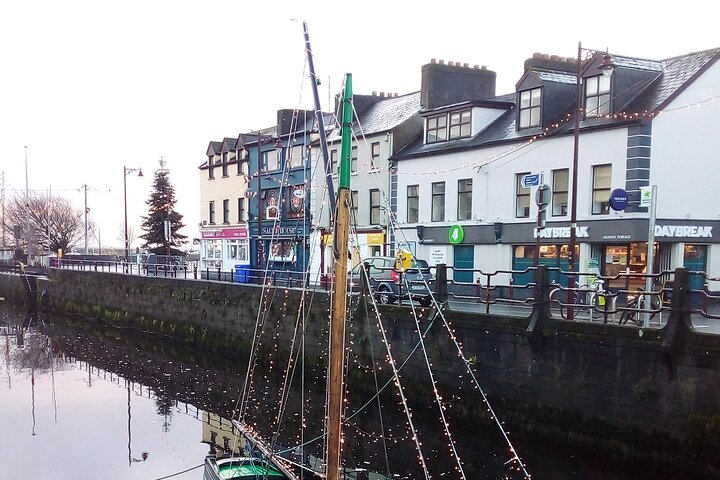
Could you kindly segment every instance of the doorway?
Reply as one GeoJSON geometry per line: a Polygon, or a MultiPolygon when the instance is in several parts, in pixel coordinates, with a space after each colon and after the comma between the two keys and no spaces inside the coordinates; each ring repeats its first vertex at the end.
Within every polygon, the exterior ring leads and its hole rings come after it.
{"type": "Polygon", "coordinates": [[[453,280],[457,282],[472,283],[474,275],[472,271],[459,271],[456,269],[474,269],[474,247],[470,245],[453,246],[454,269],[453,274],[453,280]]]}

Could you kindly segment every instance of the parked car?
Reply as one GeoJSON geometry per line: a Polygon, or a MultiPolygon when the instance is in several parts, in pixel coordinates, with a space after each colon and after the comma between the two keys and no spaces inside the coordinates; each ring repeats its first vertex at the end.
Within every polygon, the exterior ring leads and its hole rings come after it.
{"type": "Polygon", "coordinates": [[[416,300],[423,306],[430,306],[432,298],[428,283],[434,280],[431,274],[429,265],[425,260],[413,259],[411,267],[402,272],[396,269],[395,257],[384,257],[376,256],[365,259],[351,270],[351,290],[358,291],[362,278],[363,263],[367,263],[369,267],[368,271],[370,279],[369,283],[371,290],[381,304],[391,304],[399,300],[411,299],[416,300]]]}

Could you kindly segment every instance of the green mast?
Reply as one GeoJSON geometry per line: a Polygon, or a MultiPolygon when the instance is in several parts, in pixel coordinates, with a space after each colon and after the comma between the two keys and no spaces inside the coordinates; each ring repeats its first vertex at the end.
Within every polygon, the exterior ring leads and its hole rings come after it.
{"type": "Polygon", "coordinates": [[[350,217],[350,164],[353,110],[352,101],[352,78],[349,72],[346,76],[342,108],[341,150],[335,233],[335,268],[334,291],[330,329],[330,347],[328,381],[328,407],[327,450],[327,480],[339,480],[342,454],[342,421],[344,385],[345,331],[345,321],[347,305],[347,277],[350,217]]]}

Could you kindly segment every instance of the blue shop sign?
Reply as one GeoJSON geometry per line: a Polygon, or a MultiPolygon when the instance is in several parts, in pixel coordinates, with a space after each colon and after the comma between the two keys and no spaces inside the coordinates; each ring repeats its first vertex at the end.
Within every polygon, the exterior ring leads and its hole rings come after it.
{"type": "Polygon", "coordinates": [[[622,211],[627,207],[628,203],[628,194],[624,189],[618,188],[612,191],[610,196],[609,203],[610,207],[616,211],[622,211]]]}

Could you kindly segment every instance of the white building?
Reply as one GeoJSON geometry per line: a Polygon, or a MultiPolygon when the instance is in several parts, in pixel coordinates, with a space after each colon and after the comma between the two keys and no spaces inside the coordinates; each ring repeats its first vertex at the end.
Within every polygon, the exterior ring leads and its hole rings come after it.
{"type": "MultiPolygon", "coordinates": [[[[512,94],[495,97],[493,72],[452,63],[435,62],[424,66],[421,92],[423,133],[391,159],[397,170],[397,202],[395,210],[400,234],[397,241],[417,242],[417,255],[433,263],[443,262],[458,268],[475,268],[487,272],[524,268],[533,263],[538,208],[535,203],[536,187],[523,188],[522,179],[528,174],[540,174],[551,189],[545,227],[540,233],[540,262],[567,270],[572,202],[573,131],[576,89],[577,61],[557,57],[537,56],[525,62],[525,71],[512,94]]],[[[615,70],[606,78],[599,68],[606,55],[596,54],[581,64],[582,110],[578,148],[576,230],[579,253],[577,269],[584,272],[597,263],[602,274],[646,271],[649,209],[640,206],[641,187],[657,185],[657,203],[655,272],[682,266],[720,277],[720,205],[715,192],[720,180],[720,172],[715,163],[720,146],[717,125],[720,120],[720,49],[656,61],[612,55],[615,70]],[[628,200],[625,209],[619,204],[624,191],[628,200]]],[[[456,281],[476,281],[478,274],[457,271],[456,281]]]]}

